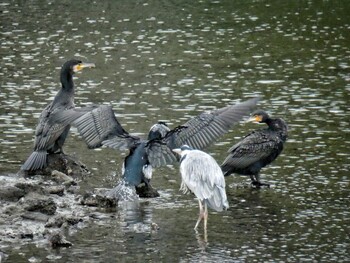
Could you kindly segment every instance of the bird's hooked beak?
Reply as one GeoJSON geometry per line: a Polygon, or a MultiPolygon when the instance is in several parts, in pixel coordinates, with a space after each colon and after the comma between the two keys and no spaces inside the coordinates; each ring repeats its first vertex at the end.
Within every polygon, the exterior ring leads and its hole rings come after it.
{"type": "Polygon", "coordinates": [[[260,123],[262,120],[262,116],[260,115],[255,115],[251,117],[245,122],[249,122],[260,123]]]}
{"type": "Polygon", "coordinates": [[[80,63],[78,64],[73,67],[73,71],[76,72],[78,72],[84,69],[85,68],[94,68],[95,66],[95,64],[93,63],[80,63]]]}
{"type": "Polygon", "coordinates": [[[180,148],[174,148],[176,149],[172,149],[172,151],[180,155],[181,155],[181,151],[182,152],[180,148]]]}

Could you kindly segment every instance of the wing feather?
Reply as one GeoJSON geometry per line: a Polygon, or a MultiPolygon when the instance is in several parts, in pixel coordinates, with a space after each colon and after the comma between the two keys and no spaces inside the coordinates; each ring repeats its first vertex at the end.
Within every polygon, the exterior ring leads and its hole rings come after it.
{"type": "Polygon", "coordinates": [[[97,107],[81,116],[73,122],[73,125],[77,127],[80,134],[84,139],[90,148],[96,148],[105,145],[112,148],[116,148],[122,150],[127,149],[134,145],[135,141],[139,141],[138,137],[130,135],[127,131],[125,131],[115,116],[114,112],[111,106],[103,105],[98,107],[97,107]]]}

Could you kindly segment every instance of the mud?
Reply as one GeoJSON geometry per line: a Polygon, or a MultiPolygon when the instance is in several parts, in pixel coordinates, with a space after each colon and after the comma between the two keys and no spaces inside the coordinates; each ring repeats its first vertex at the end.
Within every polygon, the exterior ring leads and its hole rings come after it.
{"type": "MultiPolygon", "coordinates": [[[[103,195],[103,190],[98,193],[93,189],[88,193],[81,193],[79,185],[90,173],[84,164],[67,155],[60,154],[56,154],[49,157],[49,166],[43,170],[30,174],[22,172],[0,176],[0,243],[5,246],[14,243],[18,244],[32,242],[45,242],[52,247],[71,246],[71,242],[64,237],[64,230],[71,228],[81,229],[93,223],[90,215],[97,210],[108,209],[108,212],[117,210],[117,200],[103,195]]],[[[2,258],[6,257],[2,253],[2,258]]]]}

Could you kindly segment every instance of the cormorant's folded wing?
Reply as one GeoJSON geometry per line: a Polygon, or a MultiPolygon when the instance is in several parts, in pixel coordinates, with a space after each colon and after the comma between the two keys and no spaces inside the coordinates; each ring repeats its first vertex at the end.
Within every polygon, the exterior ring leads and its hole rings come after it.
{"type": "Polygon", "coordinates": [[[234,167],[238,169],[242,169],[249,166],[258,161],[267,158],[281,147],[283,147],[283,143],[278,136],[271,136],[267,131],[261,130],[257,130],[249,134],[240,141],[234,145],[228,150],[229,154],[225,160],[222,165],[223,170],[227,170],[230,167],[234,167]]]}

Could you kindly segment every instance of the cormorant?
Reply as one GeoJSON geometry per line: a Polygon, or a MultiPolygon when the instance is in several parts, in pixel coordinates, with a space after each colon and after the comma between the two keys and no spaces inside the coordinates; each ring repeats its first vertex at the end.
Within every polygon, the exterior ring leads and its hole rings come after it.
{"type": "Polygon", "coordinates": [[[259,110],[254,112],[252,116],[248,121],[267,124],[268,128],[261,129],[253,131],[247,135],[240,141],[234,145],[228,150],[229,154],[221,166],[225,177],[233,173],[244,175],[249,175],[252,181],[252,184],[259,188],[262,186],[269,186],[269,184],[263,183],[260,182],[259,173],[262,167],[264,167],[274,161],[282,151],[283,147],[288,135],[288,127],[284,120],[280,118],[271,118],[265,111],[259,110]]]}
{"type": "Polygon", "coordinates": [[[74,110],[74,91],[73,74],[86,68],[94,67],[94,63],[83,63],[79,60],[72,59],[63,64],[60,75],[60,80],[62,87],[56,95],[54,99],[42,112],[39,119],[35,134],[34,151],[28,158],[21,168],[21,170],[28,171],[32,171],[42,169],[47,166],[47,155],[50,153],[56,153],[63,152],[62,147],[70,129],[70,123],[73,119],[67,118],[72,115],[67,114],[69,110],[74,110]]]}
{"type": "Polygon", "coordinates": [[[120,150],[129,150],[129,155],[125,158],[123,168],[123,179],[131,185],[137,186],[143,183],[149,185],[152,174],[152,168],[162,166],[173,163],[177,160],[177,156],[171,150],[186,144],[196,149],[202,149],[206,147],[218,138],[229,131],[232,126],[238,122],[254,108],[259,99],[255,98],[238,104],[232,105],[209,112],[204,112],[172,130],[164,123],[160,122],[152,126],[149,132],[147,141],[141,138],[130,134],[122,128],[110,106],[103,105],[87,113],[73,122],[84,139],[90,148],[95,148],[103,145],[120,150]]]}
{"type": "Polygon", "coordinates": [[[181,156],[180,163],[180,170],[182,181],[180,190],[187,194],[188,190],[189,190],[195,194],[199,202],[199,216],[194,229],[196,230],[201,220],[204,219],[204,232],[206,237],[207,222],[208,214],[207,206],[219,212],[223,211],[223,209],[228,209],[229,205],[227,199],[225,188],[225,181],[223,173],[220,167],[213,157],[203,151],[195,150],[187,145],[184,145],[177,149],[173,149],[173,151],[181,156]]]}

